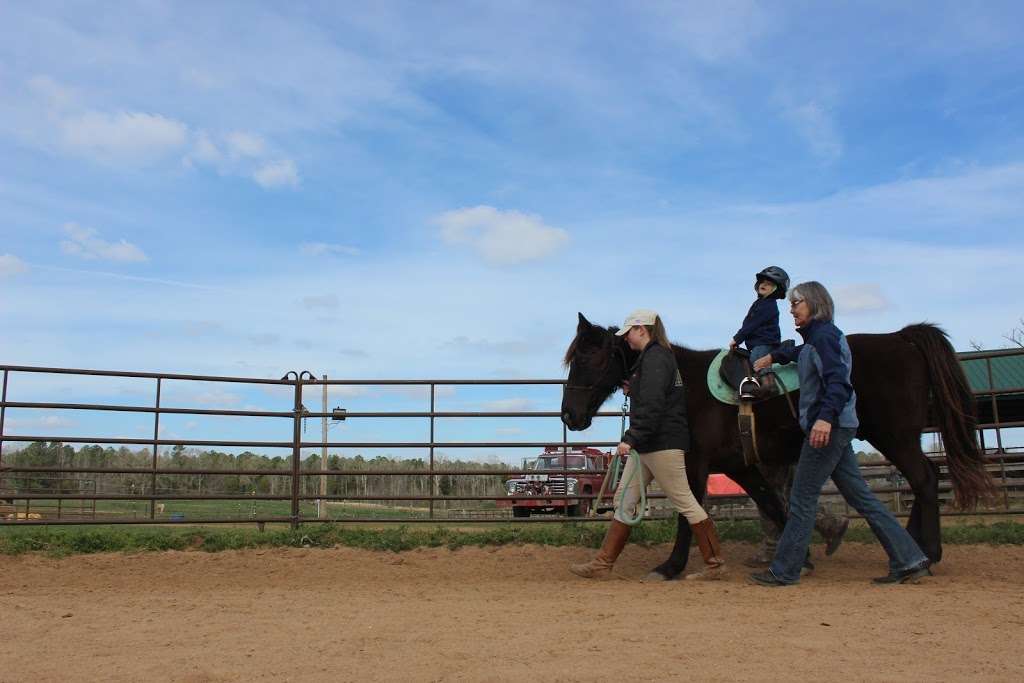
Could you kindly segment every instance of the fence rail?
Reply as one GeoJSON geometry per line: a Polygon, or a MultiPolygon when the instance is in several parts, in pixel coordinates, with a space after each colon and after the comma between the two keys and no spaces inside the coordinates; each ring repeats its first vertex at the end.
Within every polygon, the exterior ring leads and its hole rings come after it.
{"type": "MultiPolygon", "coordinates": [[[[437,419],[512,419],[559,418],[559,411],[456,411],[435,409],[439,386],[561,386],[565,380],[541,379],[482,380],[478,379],[361,380],[319,379],[308,371],[290,372],[277,379],[0,365],[3,375],[0,393],[0,525],[67,524],[133,524],[288,523],[294,526],[313,521],[434,522],[484,522],[509,516],[508,509],[450,509],[451,502],[494,504],[537,499],[527,495],[445,495],[439,488],[443,477],[510,477],[536,473],[566,478],[581,474],[566,465],[568,454],[577,448],[612,448],[617,442],[570,441],[563,425],[561,441],[457,441],[436,439],[437,419]],[[153,380],[152,405],[8,400],[10,377],[22,373],[153,380]],[[26,411],[94,411],[152,416],[152,437],[64,436],[37,433],[11,434],[6,431],[8,409],[26,411]],[[290,391],[290,408],[281,410],[229,409],[161,405],[166,381],[230,383],[238,385],[275,386],[290,391]],[[151,450],[147,466],[115,467],[74,464],[13,466],[4,460],[3,444],[13,442],[97,445],[144,446],[151,450]],[[302,403],[312,389],[332,386],[420,387],[426,390],[428,410],[382,411],[311,411],[302,403]],[[241,418],[271,418],[291,421],[291,439],[271,440],[183,439],[161,437],[161,416],[207,416],[241,418]],[[409,418],[428,420],[429,439],[416,441],[328,440],[307,440],[303,438],[303,419],[358,419],[409,418]],[[291,452],[283,469],[241,467],[237,469],[160,466],[160,448],[169,446],[281,449],[291,452]],[[503,467],[445,469],[435,458],[437,449],[555,449],[561,457],[562,468],[538,469],[503,467]],[[421,449],[429,454],[423,467],[336,469],[325,467],[322,457],[319,469],[303,469],[302,450],[327,449],[421,449]],[[287,483],[276,492],[209,493],[190,491],[160,489],[160,477],[238,477],[282,479],[287,483]],[[323,483],[328,478],[400,477],[426,478],[430,493],[329,493],[323,483]],[[130,491],[101,491],[93,478],[91,490],[80,489],[81,475],[99,475],[108,479],[143,476],[148,479],[130,491]],[[168,512],[161,501],[194,503],[188,513],[168,512]],[[303,480],[320,476],[322,490],[313,494],[303,490],[303,480]],[[336,509],[333,516],[323,513],[333,503],[366,506],[359,510],[336,509]],[[217,501],[227,506],[215,511],[203,506],[217,501]],[[36,487],[42,475],[52,475],[48,484],[36,487]],[[126,510],[120,504],[141,504],[126,510]],[[393,503],[413,504],[402,509],[393,503]]],[[[1003,430],[1024,427],[1024,419],[1015,414],[1000,420],[1000,399],[1024,393],[1024,387],[996,386],[992,360],[1023,353],[1014,351],[961,354],[961,361],[985,361],[987,386],[976,388],[976,397],[989,419],[979,426],[983,446],[986,432],[994,432],[997,446],[989,455],[990,468],[1001,487],[1004,505],[999,514],[1024,512],[1015,505],[1024,486],[1024,454],[1003,445],[1003,430]]],[[[574,502],[595,500],[594,493],[542,496],[563,514],[518,520],[525,522],[562,521],[574,502]]],[[[880,494],[893,496],[898,513],[901,501],[913,498],[908,487],[894,481],[874,488],[880,494]]],[[[619,411],[601,411],[599,417],[620,417],[619,411]]],[[[929,456],[944,466],[941,452],[929,456]]],[[[650,497],[655,502],[664,498],[655,491],[650,497]]],[[[948,481],[939,489],[948,494],[948,481]]]]}

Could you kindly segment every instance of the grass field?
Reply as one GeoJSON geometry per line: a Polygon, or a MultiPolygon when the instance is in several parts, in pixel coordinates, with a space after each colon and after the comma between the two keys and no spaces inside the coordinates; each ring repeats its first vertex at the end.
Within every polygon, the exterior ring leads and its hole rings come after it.
{"type": "MultiPolygon", "coordinates": [[[[289,517],[291,513],[291,501],[241,500],[171,500],[162,502],[163,511],[157,513],[156,518],[171,521],[186,521],[190,519],[216,519],[233,518],[242,521],[252,518],[289,517]]],[[[150,505],[148,501],[114,500],[97,500],[93,508],[93,501],[64,501],[58,508],[58,500],[38,499],[32,501],[28,511],[48,519],[60,518],[75,519],[150,519],[150,505]]],[[[328,518],[335,519],[424,518],[429,516],[428,508],[359,503],[331,502],[327,504],[328,518]]],[[[305,518],[317,518],[317,508],[314,502],[301,502],[300,515],[305,518]]],[[[25,514],[25,503],[22,499],[13,506],[0,506],[0,516],[14,512],[25,514]]],[[[443,514],[438,507],[434,514],[443,514]]]]}
{"type": "MultiPolygon", "coordinates": [[[[528,543],[542,545],[598,547],[604,534],[605,524],[556,523],[539,525],[503,522],[462,529],[453,526],[393,525],[379,526],[308,523],[295,530],[285,525],[268,525],[263,532],[251,527],[153,526],[127,527],[120,525],[77,527],[0,527],[0,554],[39,552],[57,556],[80,553],[179,550],[218,551],[232,549],[271,547],[322,547],[345,546],[398,552],[423,547],[491,546],[528,543]]],[[[989,523],[969,521],[961,523],[948,522],[943,530],[944,542],[952,544],[1024,544],[1024,524],[1016,521],[997,521],[989,523]]],[[[671,542],[675,534],[675,520],[646,521],[635,529],[630,540],[635,543],[652,544],[671,542]]],[[[723,540],[755,542],[761,537],[759,523],[751,521],[721,521],[718,529],[723,540]]],[[[849,542],[875,543],[874,537],[864,523],[854,523],[846,536],[849,542]]]]}

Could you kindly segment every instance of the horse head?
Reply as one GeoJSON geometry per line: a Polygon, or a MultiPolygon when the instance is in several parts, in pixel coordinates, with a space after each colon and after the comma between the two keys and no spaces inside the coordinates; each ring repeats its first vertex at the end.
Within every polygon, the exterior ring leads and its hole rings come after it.
{"type": "Polygon", "coordinates": [[[576,335],[565,354],[564,363],[568,368],[568,378],[563,390],[561,414],[563,423],[572,431],[584,430],[590,426],[594,416],[605,401],[626,379],[628,369],[626,344],[622,338],[615,335],[616,328],[606,328],[590,323],[580,312],[576,335]]]}

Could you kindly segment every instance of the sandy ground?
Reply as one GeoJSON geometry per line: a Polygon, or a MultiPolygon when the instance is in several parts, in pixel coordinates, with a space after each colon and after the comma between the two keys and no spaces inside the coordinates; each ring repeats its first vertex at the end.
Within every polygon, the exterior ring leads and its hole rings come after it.
{"type": "Polygon", "coordinates": [[[880,547],[847,543],[833,558],[818,560],[818,572],[795,587],[771,589],[748,585],[738,561],[752,550],[750,545],[732,544],[725,549],[733,568],[727,581],[654,584],[637,582],[669,549],[628,546],[611,581],[586,581],[569,574],[566,564],[589,557],[589,550],[525,546],[494,549],[425,550],[396,554],[344,549],[293,549],[218,553],[182,552],[80,556],[58,560],[38,556],[0,557],[0,681],[148,680],[203,681],[285,680],[538,681],[721,680],[1024,680],[1024,547],[950,546],[935,576],[914,586],[876,587],[867,581],[885,568],[880,547]]]}

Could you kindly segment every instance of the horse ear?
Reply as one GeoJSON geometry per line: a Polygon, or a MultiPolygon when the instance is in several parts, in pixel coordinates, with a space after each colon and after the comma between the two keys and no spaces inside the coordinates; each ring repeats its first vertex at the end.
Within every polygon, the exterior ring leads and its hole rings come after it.
{"type": "Polygon", "coordinates": [[[577,332],[582,333],[590,329],[592,325],[585,317],[580,311],[578,314],[578,323],[577,332]]]}

